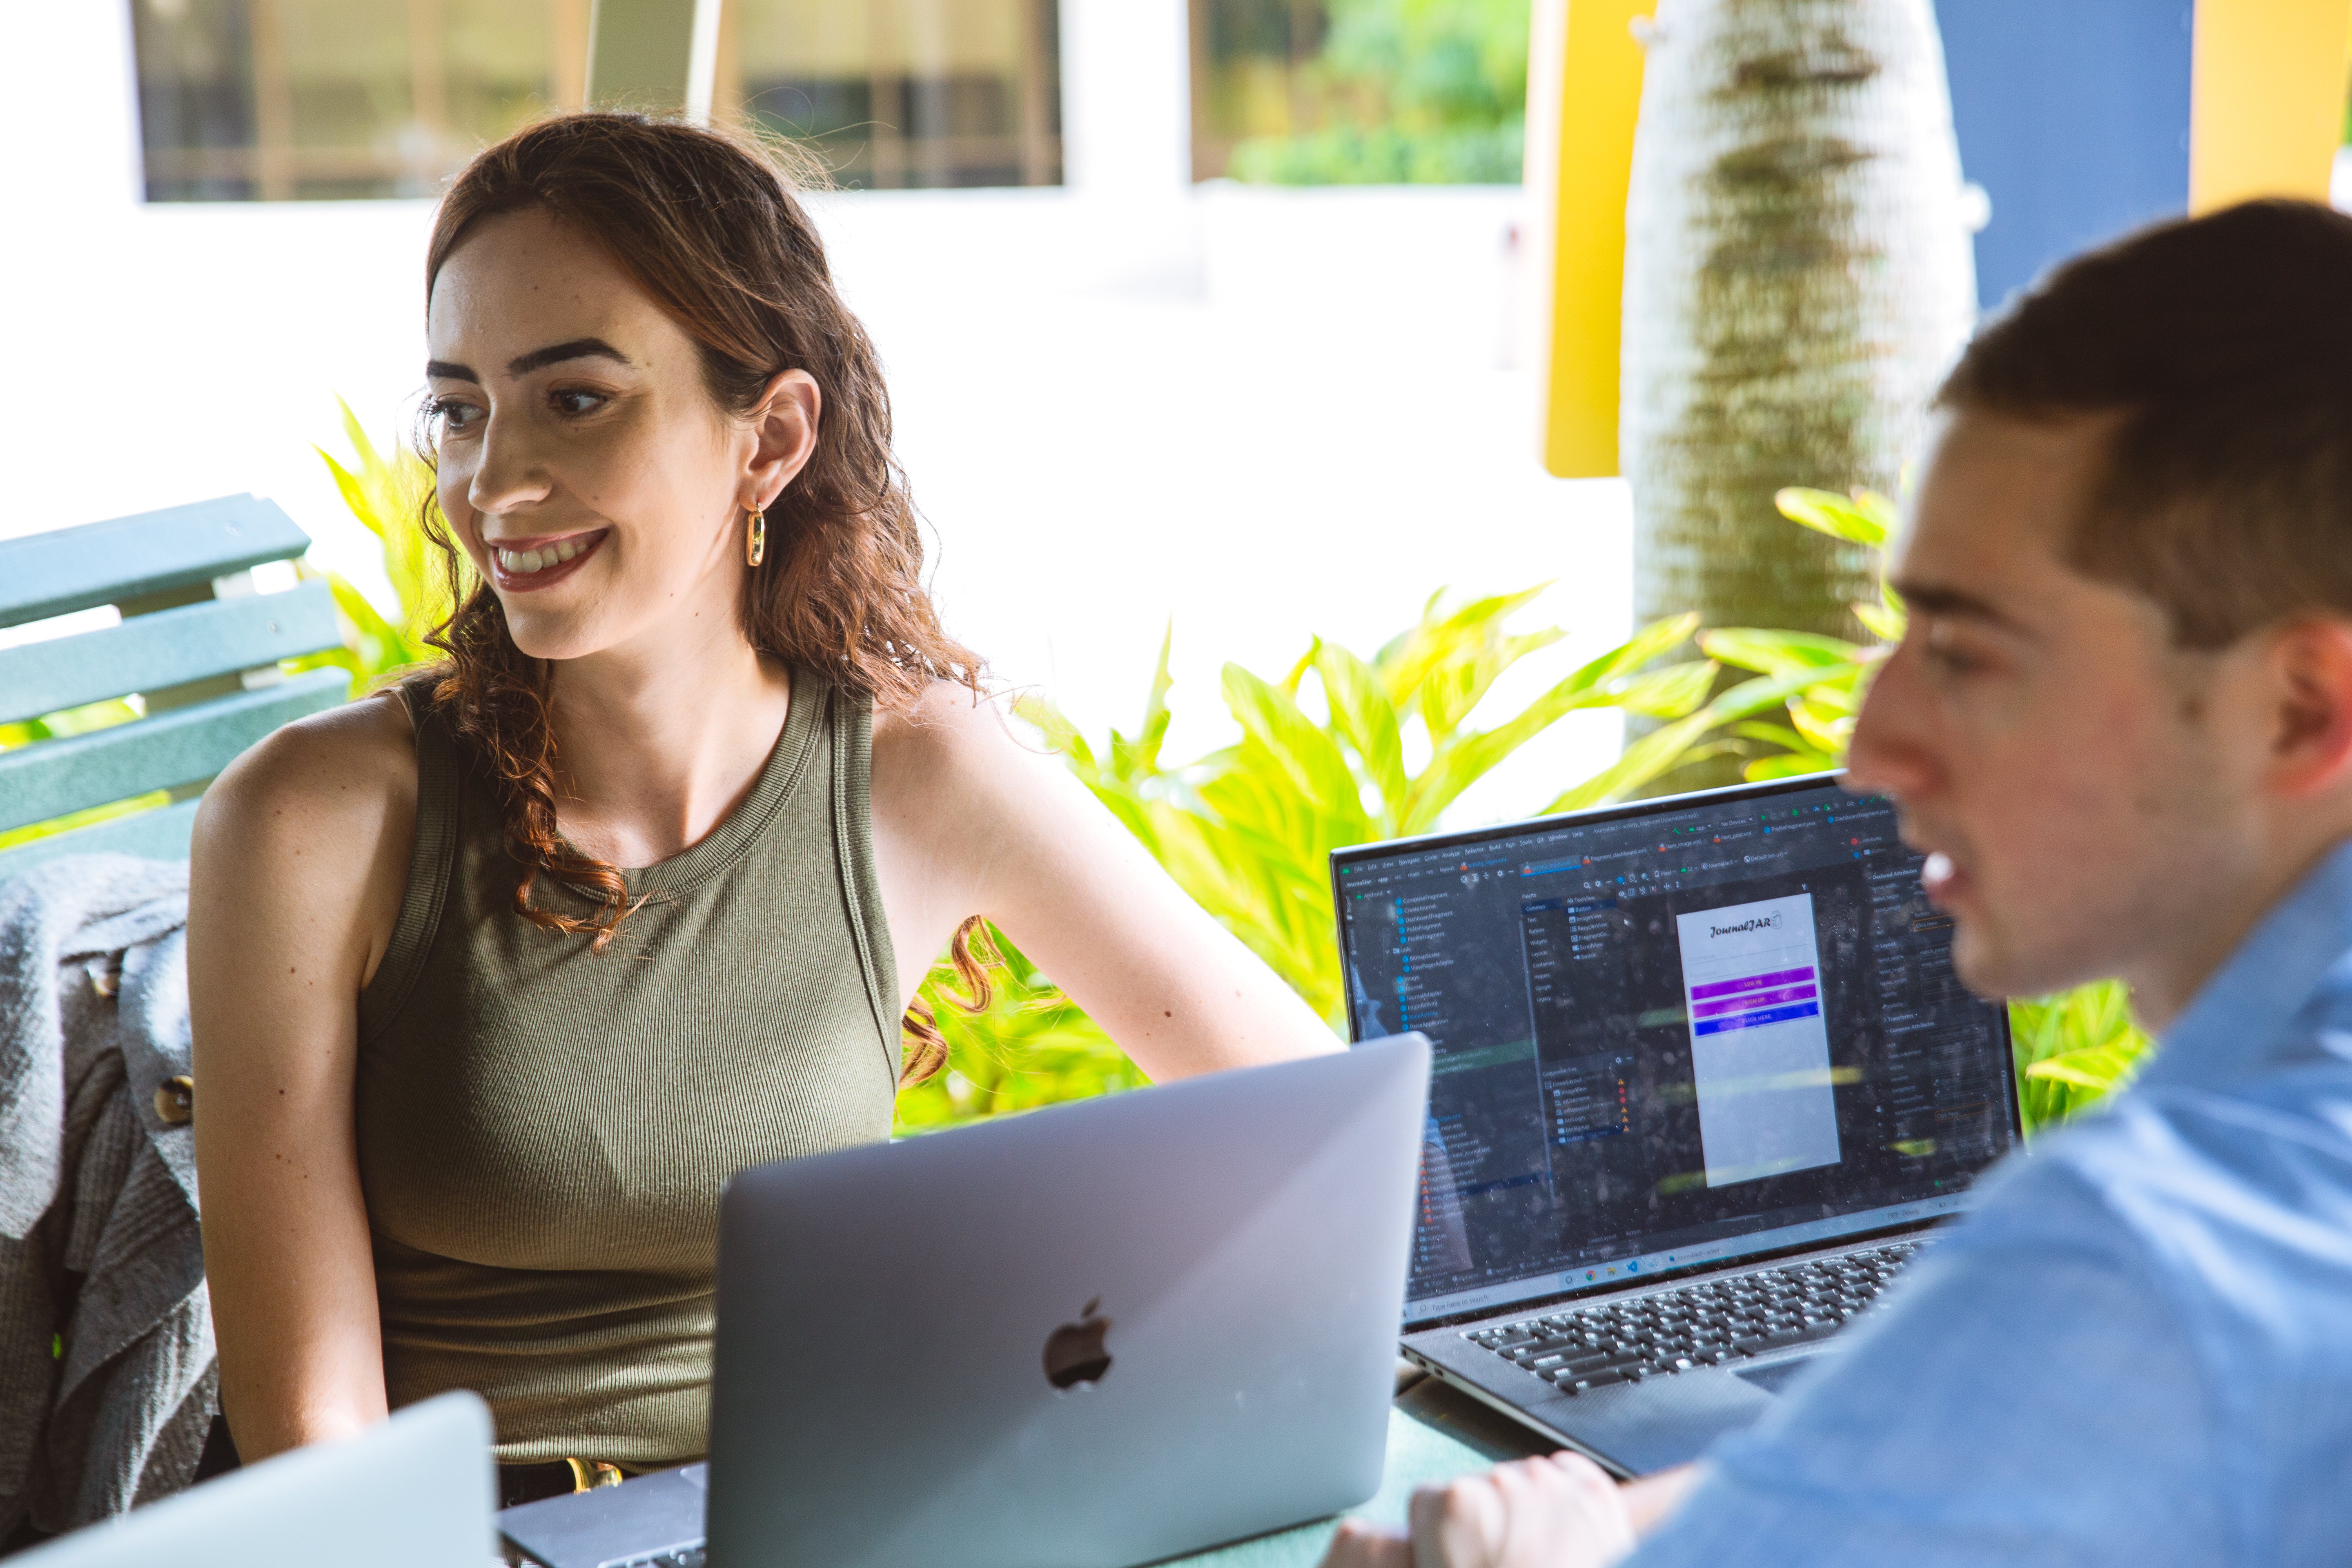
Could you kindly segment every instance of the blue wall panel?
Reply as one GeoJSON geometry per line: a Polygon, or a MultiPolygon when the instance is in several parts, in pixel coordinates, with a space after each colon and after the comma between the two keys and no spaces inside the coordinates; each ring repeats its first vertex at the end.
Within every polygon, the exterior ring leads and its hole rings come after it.
{"type": "Polygon", "coordinates": [[[2193,6],[2188,0],[1937,0],[1963,173],[1990,196],[1990,219],[1975,244],[1979,301],[1990,310],[2060,259],[2151,221],[2187,212],[2193,6]]]}

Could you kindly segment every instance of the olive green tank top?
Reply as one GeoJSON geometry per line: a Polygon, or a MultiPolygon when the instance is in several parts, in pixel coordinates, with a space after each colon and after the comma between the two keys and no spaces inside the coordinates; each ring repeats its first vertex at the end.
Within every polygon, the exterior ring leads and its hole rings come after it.
{"type": "MultiPolygon", "coordinates": [[[[512,908],[520,870],[504,850],[497,801],[416,681],[400,689],[415,721],[419,783],[415,841],[404,898],[385,956],[360,999],[356,1102],[359,1163],[373,1237],[388,1396],[395,1407],[457,1387],[478,1392],[493,1410],[501,1463],[579,1456],[647,1467],[694,1459],[706,1449],[718,1199],[730,1174],[746,1165],[887,1138],[900,1061],[894,962],[874,870],[869,822],[870,708],[811,674],[793,672],[787,721],[747,801],[707,837],[670,860],[624,874],[636,908],[604,948],[526,922],[512,908]]],[[[574,894],[541,878],[532,896],[548,906],[574,894]]]]}

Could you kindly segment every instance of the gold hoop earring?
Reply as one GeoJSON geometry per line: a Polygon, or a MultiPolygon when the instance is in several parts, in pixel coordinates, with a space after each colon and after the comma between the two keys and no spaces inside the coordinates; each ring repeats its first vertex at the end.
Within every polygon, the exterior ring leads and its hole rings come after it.
{"type": "Polygon", "coordinates": [[[764,557],[765,532],[763,510],[756,506],[747,506],[746,510],[749,515],[746,535],[745,557],[749,567],[755,568],[761,565],[764,557]]]}

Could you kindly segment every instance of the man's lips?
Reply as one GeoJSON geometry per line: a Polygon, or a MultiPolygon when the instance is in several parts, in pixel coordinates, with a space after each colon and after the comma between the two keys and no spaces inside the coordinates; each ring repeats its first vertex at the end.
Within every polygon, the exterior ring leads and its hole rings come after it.
{"type": "Polygon", "coordinates": [[[543,589],[567,577],[594,554],[610,532],[603,529],[565,533],[484,540],[494,585],[503,592],[523,593],[543,589]]]}

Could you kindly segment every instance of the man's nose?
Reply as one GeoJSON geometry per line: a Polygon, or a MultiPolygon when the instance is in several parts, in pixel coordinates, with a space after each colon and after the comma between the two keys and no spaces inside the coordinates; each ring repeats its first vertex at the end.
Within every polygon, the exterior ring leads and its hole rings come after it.
{"type": "Polygon", "coordinates": [[[1936,769],[1927,740],[1929,731],[1913,673],[1914,664],[1907,644],[1898,646],[1870,684],[1851,740],[1844,787],[1856,793],[1877,794],[1898,799],[1917,796],[1932,781],[1936,769]]]}

